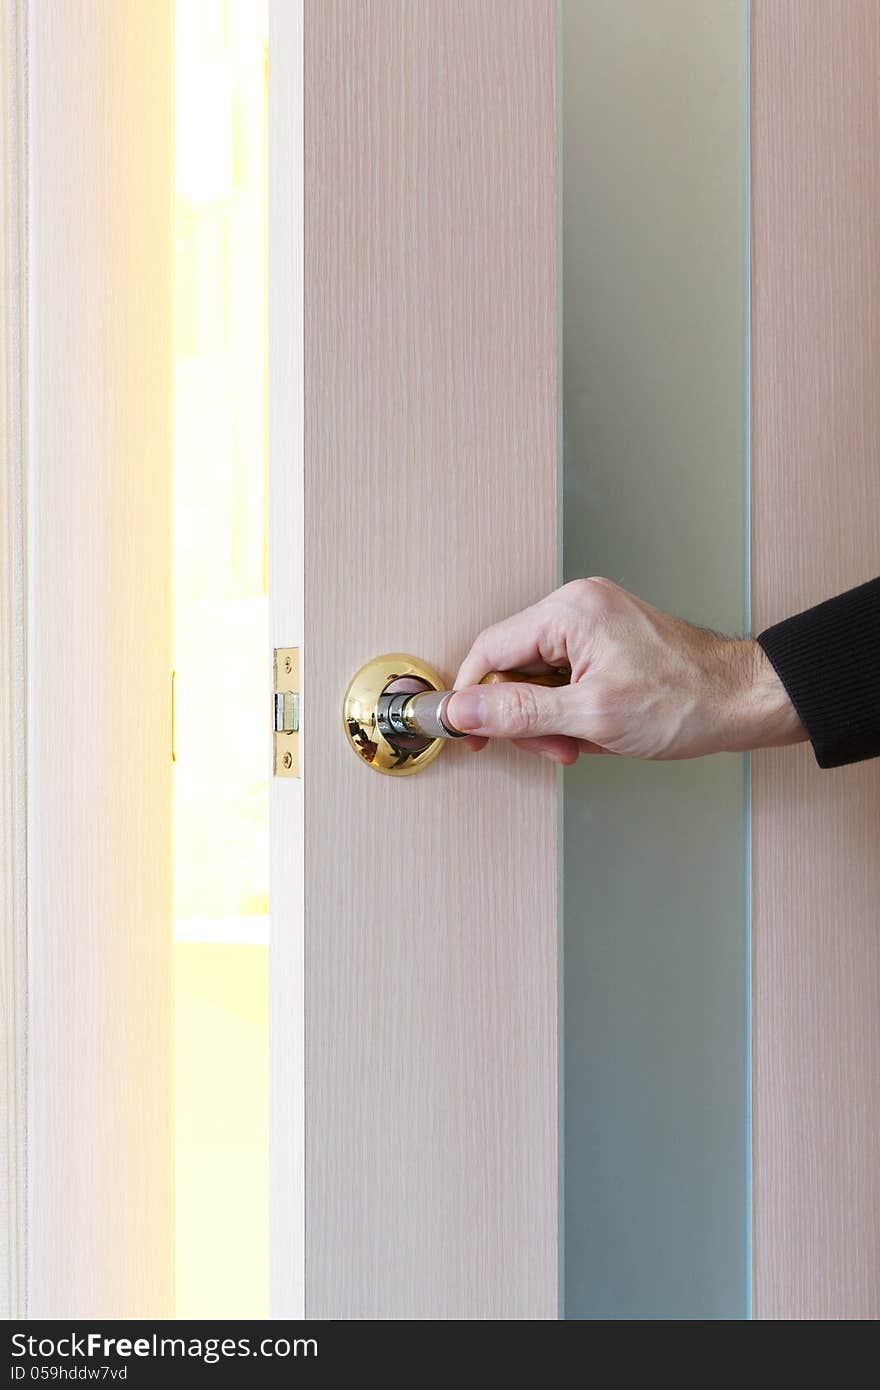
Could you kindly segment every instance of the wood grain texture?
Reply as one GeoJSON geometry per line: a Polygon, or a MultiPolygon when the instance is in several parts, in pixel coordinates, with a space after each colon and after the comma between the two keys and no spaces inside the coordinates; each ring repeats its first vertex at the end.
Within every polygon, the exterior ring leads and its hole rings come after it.
{"type": "Polygon", "coordinates": [[[173,178],[173,8],[169,0],[80,0],[70,4],[29,6],[29,542],[28,546],[29,1168],[29,1312],[32,1317],[159,1317],[172,1313],[170,741],[171,309],[173,178]]]}
{"type": "Polygon", "coordinates": [[[26,1120],[27,870],[25,728],[26,676],[25,645],[25,503],[26,481],[25,418],[26,242],[24,224],[26,197],[24,7],[20,0],[2,0],[0,7],[0,1048],[0,1318],[24,1317],[26,1305],[26,1120]]]}
{"type": "Polygon", "coordinates": [[[341,698],[350,676],[367,658],[387,650],[412,651],[452,676],[477,630],[553,588],[556,571],[556,293],[555,4],[550,0],[435,0],[423,6],[396,0],[305,0],[305,684],[306,1310],[317,1318],[554,1318],[557,1312],[556,785],[553,769],[501,748],[474,755],[453,746],[430,768],[408,780],[378,776],[354,757],[340,729],[341,698]]]}
{"type": "MultiPolygon", "coordinates": [[[[880,9],[874,0],[752,0],[752,592],[754,629],[876,575],[880,566],[880,330],[880,9]]],[[[754,1312],[760,1318],[878,1318],[880,1311],[880,769],[876,763],[822,773],[806,748],[756,756],[753,763],[753,1010],[754,1312]]]]}

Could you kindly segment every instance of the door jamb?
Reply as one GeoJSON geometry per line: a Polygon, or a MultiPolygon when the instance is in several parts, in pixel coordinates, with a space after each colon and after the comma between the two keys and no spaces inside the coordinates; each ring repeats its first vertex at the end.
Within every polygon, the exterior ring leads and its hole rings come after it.
{"type": "Polygon", "coordinates": [[[26,675],[26,289],[26,0],[4,0],[0,9],[0,210],[0,1009],[2,1013],[3,1058],[0,1079],[0,1126],[4,1138],[0,1155],[0,1249],[0,1316],[8,1320],[26,1315],[26,1072],[27,974],[26,675]]]}
{"type": "MultiPolygon", "coordinates": [[[[303,343],[303,265],[304,188],[303,167],[303,0],[269,0],[269,489],[269,577],[271,646],[302,646],[304,618],[303,524],[304,442],[303,343]]],[[[304,866],[303,767],[298,778],[270,779],[270,1302],[273,1317],[300,1318],[305,1315],[305,1120],[304,866]]]]}

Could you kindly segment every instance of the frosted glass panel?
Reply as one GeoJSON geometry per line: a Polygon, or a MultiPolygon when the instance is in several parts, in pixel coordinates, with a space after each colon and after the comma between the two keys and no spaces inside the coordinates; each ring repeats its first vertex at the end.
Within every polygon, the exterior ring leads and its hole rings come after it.
{"type": "MultiPolygon", "coordinates": [[[[746,629],[747,92],[746,0],[567,0],[562,9],[564,564],[566,578],[601,573],[684,617],[731,633],[746,629]]],[[[566,774],[564,800],[564,1311],[569,1318],[741,1318],[748,1315],[748,1052],[747,769],[744,758],[727,756],[680,764],[640,765],[613,758],[589,758],[566,774]]]]}

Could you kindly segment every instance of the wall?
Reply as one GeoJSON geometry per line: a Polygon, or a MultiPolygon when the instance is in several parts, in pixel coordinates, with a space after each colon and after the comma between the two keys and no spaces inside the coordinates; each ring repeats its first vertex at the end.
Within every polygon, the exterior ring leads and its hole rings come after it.
{"type": "Polygon", "coordinates": [[[168,1317],[173,1309],[173,1190],[171,1124],[171,883],[170,636],[173,168],[173,8],[166,0],[85,0],[77,6],[29,5],[28,102],[27,529],[28,1021],[28,1310],[31,1317],[168,1317]]]}

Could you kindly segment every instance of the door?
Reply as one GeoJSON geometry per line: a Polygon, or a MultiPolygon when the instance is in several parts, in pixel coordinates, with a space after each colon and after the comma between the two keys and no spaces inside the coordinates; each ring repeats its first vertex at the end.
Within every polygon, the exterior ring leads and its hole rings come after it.
{"type": "Polygon", "coordinates": [[[302,889],[288,895],[273,939],[276,1307],[338,1317],[556,1317],[564,1265],[566,1313],[576,1317],[874,1316],[877,1310],[876,1203],[877,970],[873,768],[819,775],[807,750],[642,769],[608,759],[568,774],[561,803],[552,774],[501,748],[470,758],[454,747],[415,777],[385,779],[360,763],[339,730],[340,694],[363,661],[389,649],[425,657],[450,676],[477,629],[551,588],[557,579],[557,503],[566,517],[566,577],[601,569],[710,627],[744,631],[876,573],[875,342],[869,313],[876,234],[876,6],[755,3],[564,5],[558,54],[555,4],[322,4],[305,2],[302,29],[278,6],[273,132],[273,548],[276,644],[303,643],[302,785],[274,787],[276,884],[294,884],[300,854],[289,830],[304,815],[302,889]],[[565,488],[557,487],[559,344],[565,340],[565,488]],[[564,1140],[556,1094],[565,1037],[564,1140]],[[305,180],[291,180],[302,122],[305,180]],[[566,865],[556,876],[564,804],[566,865]],[[285,548],[303,558],[300,589],[285,548]],[[791,548],[776,541],[795,515],[791,548]]]}
{"type": "Polygon", "coordinates": [[[272,989],[275,1118],[273,1235],[276,1312],[294,1312],[302,1299],[302,1222],[306,1228],[304,1306],[311,1318],[554,1318],[557,1314],[557,784],[553,769],[502,747],[474,757],[455,745],[411,777],[382,776],[353,751],[342,731],[342,695],[358,667],[383,652],[404,652],[425,659],[450,681],[476,630],[553,588],[557,571],[555,4],[554,0],[361,4],[306,0],[301,23],[294,6],[275,5],[272,36],[270,345],[273,629],[276,646],[302,645],[302,780],[277,779],[273,790],[272,989]],[[304,814],[304,851],[295,847],[304,814]]]}

